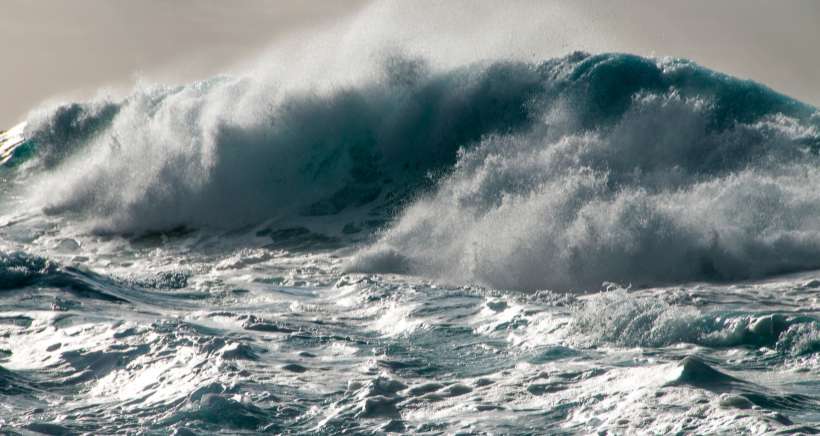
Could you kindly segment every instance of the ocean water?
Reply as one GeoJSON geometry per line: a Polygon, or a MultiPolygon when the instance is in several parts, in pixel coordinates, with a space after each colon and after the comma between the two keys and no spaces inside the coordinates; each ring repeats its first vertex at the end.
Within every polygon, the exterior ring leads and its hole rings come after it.
{"type": "Polygon", "coordinates": [[[356,75],[322,82],[274,80],[267,74],[224,76],[182,86],[142,85],[125,97],[66,103],[35,109],[15,134],[15,144],[0,172],[0,431],[16,434],[519,434],[820,433],[820,111],[759,84],[710,70],[683,59],[578,52],[552,59],[521,61],[498,59],[447,67],[410,55],[383,55],[356,75]]]}

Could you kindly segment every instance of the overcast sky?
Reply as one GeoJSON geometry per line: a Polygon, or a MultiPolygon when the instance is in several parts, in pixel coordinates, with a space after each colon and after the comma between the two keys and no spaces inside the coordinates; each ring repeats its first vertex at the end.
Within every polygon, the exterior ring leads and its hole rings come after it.
{"type": "Polygon", "coordinates": [[[86,98],[102,87],[130,87],[139,78],[177,83],[207,77],[262,55],[266,48],[294,34],[320,34],[331,25],[348,29],[360,38],[394,39],[410,46],[415,44],[448,59],[465,60],[504,55],[520,57],[550,57],[574,50],[631,52],[648,55],[686,57],[712,68],[761,82],[811,104],[820,105],[820,0],[703,0],[667,1],[654,0],[492,1],[409,1],[372,4],[364,1],[173,0],[58,0],[50,1],[4,0],[0,6],[0,129],[21,120],[27,111],[47,99],[86,98]]]}
{"type": "Polygon", "coordinates": [[[179,82],[208,77],[257,54],[276,39],[296,30],[317,26],[355,12],[365,2],[306,0],[291,1],[234,0],[53,0],[47,1],[1,0],[0,10],[0,129],[21,119],[29,109],[51,96],[86,97],[102,86],[130,87],[138,77],[179,82]]]}

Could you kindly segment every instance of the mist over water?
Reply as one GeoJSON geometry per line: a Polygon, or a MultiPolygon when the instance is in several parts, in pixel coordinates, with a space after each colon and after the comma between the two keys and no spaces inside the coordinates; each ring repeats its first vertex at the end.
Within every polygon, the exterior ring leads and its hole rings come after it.
{"type": "Polygon", "coordinates": [[[0,363],[1,429],[44,433],[249,434],[630,433],[813,432],[820,419],[820,392],[811,376],[818,370],[820,234],[820,114],[815,107],[756,83],[711,70],[686,59],[563,50],[563,43],[544,36],[561,55],[534,57],[524,46],[468,44],[460,40],[409,39],[407,25],[390,32],[395,10],[379,4],[354,19],[353,31],[339,25],[313,37],[280,44],[244,72],[180,86],[141,84],[125,97],[109,96],[39,108],[31,112],[20,136],[0,142],[11,158],[0,167],[0,363]]]}

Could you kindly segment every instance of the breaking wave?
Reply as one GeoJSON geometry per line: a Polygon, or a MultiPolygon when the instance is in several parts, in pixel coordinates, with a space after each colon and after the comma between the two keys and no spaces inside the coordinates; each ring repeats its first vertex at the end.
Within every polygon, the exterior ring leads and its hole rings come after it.
{"type": "Polygon", "coordinates": [[[76,212],[85,216],[98,229],[119,232],[164,229],[182,225],[234,228],[275,217],[335,215],[345,209],[367,206],[369,210],[387,208],[420,186],[429,185],[428,172],[445,170],[455,162],[457,149],[493,132],[506,132],[527,125],[526,104],[544,90],[542,79],[529,64],[505,63],[433,73],[424,62],[393,57],[386,60],[374,79],[326,89],[282,90],[249,77],[237,78],[222,77],[184,87],[142,89],[120,102],[104,101],[67,105],[31,116],[27,135],[36,146],[36,166],[50,168],[36,183],[33,201],[50,213],[76,212]]]}
{"type": "MultiPolygon", "coordinates": [[[[588,342],[594,345],[612,343],[623,346],[659,347],[682,343],[688,343],[717,348],[742,346],[754,348],[767,347],[775,350],[782,356],[794,356],[813,353],[820,349],[820,322],[809,316],[785,316],[777,313],[763,314],[753,314],[725,311],[703,313],[694,307],[671,303],[657,297],[632,295],[622,288],[596,294],[583,304],[576,306],[571,330],[582,338],[579,342],[588,342]]],[[[663,295],[674,298],[673,291],[663,295]]]]}
{"type": "Polygon", "coordinates": [[[817,152],[820,147],[820,117],[815,109],[755,83],[726,76],[684,60],[643,58],[633,55],[577,53],[539,63],[499,61],[440,71],[421,60],[393,56],[362,78],[328,87],[276,85],[251,77],[221,77],[187,86],[143,88],[123,100],[72,104],[33,114],[28,125],[29,148],[37,149],[17,170],[32,177],[30,200],[49,213],[76,214],[97,229],[118,232],[146,231],[182,226],[235,228],[271,219],[320,215],[340,228],[347,222],[335,216],[354,212],[396,219],[346,266],[351,271],[414,273],[454,282],[523,289],[587,290],[607,281],[645,285],[694,280],[734,280],[820,267],[820,176],[817,152]]]}
{"type": "Polygon", "coordinates": [[[411,272],[454,282],[468,282],[503,288],[570,290],[598,289],[604,280],[640,286],[695,280],[736,280],[820,267],[820,196],[815,188],[820,181],[817,152],[820,139],[817,111],[759,85],[711,72],[686,61],[668,60],[659,61],[623,55],[575,56],[539,67],[555,85],[549,99],[539,102],[528,131],[488,135],[472,147],[462,149],[456,165],[434,192],[417,200],[374,245],[362,251],[348,266],[352,271],[411,272]]]}

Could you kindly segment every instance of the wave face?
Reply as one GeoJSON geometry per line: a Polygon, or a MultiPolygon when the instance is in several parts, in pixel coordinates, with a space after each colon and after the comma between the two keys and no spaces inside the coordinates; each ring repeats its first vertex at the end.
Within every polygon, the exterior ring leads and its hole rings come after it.
{"type": "Polygon", "coordinates": [[[540,63],[493,62],[439,72],[421,60],[392,57],[361,80],[328,89],[277,87],[252,78],[219,78],[183,87],[142,89],[123,100],[73,104],[33,115],[26,134],[38,150],[22,169],[34,173],[32,200],[48,212],[80,215],[100,231],[131,232],[186,226],[234,228],[272,218],[331,216],[355,209],[386,216],[402,211],[391,227],[347,264],[351,271],[401,272],[503,288],[590,289],[608,281],[646,285],[692,280],[733,280],[820,267],[820,202],[817,151],[820,147],[820,117],[815,109],[756,84],[711,71],[684,60],[658,60],[618,54],[592,55],[578,53],[540,63]]]}

